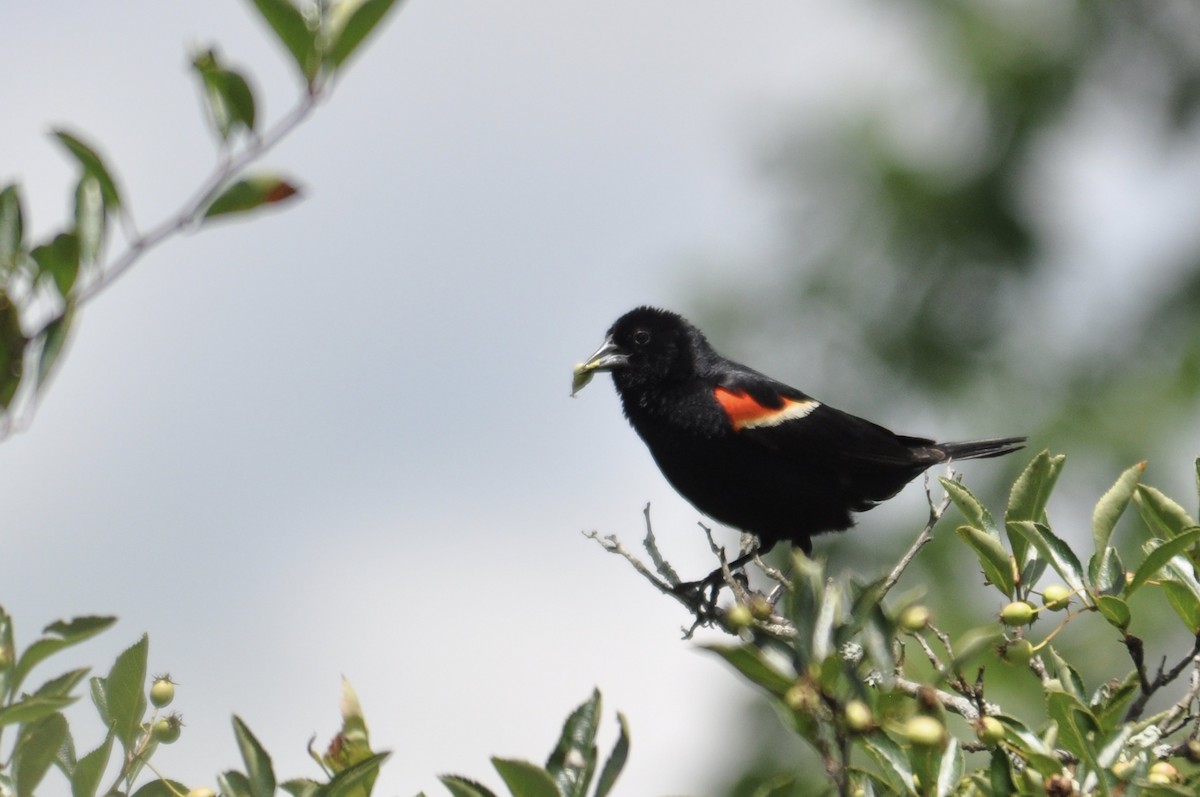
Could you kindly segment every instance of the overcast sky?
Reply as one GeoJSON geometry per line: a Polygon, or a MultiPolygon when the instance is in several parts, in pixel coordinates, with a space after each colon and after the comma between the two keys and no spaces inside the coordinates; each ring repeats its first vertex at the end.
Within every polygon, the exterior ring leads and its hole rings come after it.
{"type": "MultiPolygon", "coordinates": [[[[831,93],[825,70],[862,73],[845,51],[856,13],[787,2],[758,3],[753,10],[696,3],[412,0],[351,67],[331,100],[266,162],[304,184],[304,201],[283,212],[170,241],[86,310],[71,350],[30,431],[4,443],[4,605],[16,618],[19,644],[57,617],[112,612],[122,621],[71,659],[105,668],[119,650],[149,631],[152,670],[172,672],[186,724],[184,740],[157,755],[162,770],[197,786],[238,761],[227,718],[237,711],[271,750],[281,776],[316,775],[303,750],[313,732],[323,741],[336,730],[340,674],[360,692],[377,748],[392,749],[379,794],[440,793],[435,774],[456,771],[496,784],[488,756],[544,758],[565,715],[598,685],[605,692],[609,745],[615,708],[630,716],[634,751],[621,787],[624,794],[704,793],[715,772],[738,765],[743,745],[726,731],[738,701],[722,664],[678,639],[685,617],[579,534],[591,527],[637,540],[643,503],[650,500],[685,572],[708,568],[694,513],[670,493],[623,419],[606,378],[570,401],[570,365],[589,354],[617,314],[644,301],[678,307],[688,275],[678,264],[713,247],[746,247],[765,223],[749,154],[809,100],[831,93]]],[[[45,2],[7,8],[1,177],[22,182],[33,230],[43,235],[64,219],[74,167],[45,135],[52,125],[77,130],[106,154],[142,228],[178,208],[212,166],[213,151],[186,62],[190,48],[212,44],[253,78],[265,120],[282,115],[297,92],[290,66],[244,3],[123,1],[102,4],[45,2]]],[[[103,738],[90,709],[71,715],[81,749],[103,738]]]]}
{"type": "MultiPolygon", "coordinates": [[[[187,726],[181,742],[156,756],[162,771],[199,786],[239,760],[227,718],[237,711],[270,749],[282,778],[316,774],[303,749],[314,732],[322,744],[336,730],[339,675],[358,688],[377,748],[392,750],[378,794],[443,793],[434,775],[454,771],[496,784],[489,755],[544,759],[567,712],[600,686],[611,745],[613,709],[627,712],[634,742],[622,794],[703,793],[744,758],[733,721],[744,695],[716,660],[678,638],[685,616],[579,533],[592,528],[638,540],[643,503],[652,501],[664,544],[685,574],[709,568],[695,513],[670,491],[625,423],[606,377],[570,401],[570,367],[593,350],[616,315],[641,302],[681,308],[696,254],[757,247],[771,219],[753,175],[754,151],[804,114],[824,113],[911,74],[902,21],[864,4],[641,2],[412,0],[363,51],[325,105],[266,161],[304,185],[304,200],[286,210],[171,240],[87,309],[65,362],[30,430],[2,444],[4,605],[16,618],[19,644],[58,617],[112,612],[122,621],[71,659],[106,668],[118,651],[149,631],[152,671],[171,671],[187,726]]],[[[0,179],[21,182],[36,235],[65,219],[74,167],[45,134],[54,125],[77,130],[106,154],[143,229],[176,210],[211,169],[214,154],[187,63],[190,48],[212,45],[252,77],[266,121],[285,113],[298,89],[288,62],[243,2],[119,0],[104,3],[28,2],[6,8],[0,179]]],[[[88,750],[103,734],[87,712],[72,714],[77,743],[88,750]]],[[[43,668],[35,684],[66,668],[66,661],[43,668]]]]}

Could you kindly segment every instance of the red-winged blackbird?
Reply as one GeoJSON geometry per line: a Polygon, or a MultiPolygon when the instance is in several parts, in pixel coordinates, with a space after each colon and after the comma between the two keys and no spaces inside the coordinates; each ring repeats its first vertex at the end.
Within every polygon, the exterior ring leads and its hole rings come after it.
{"type": "Polygon", "coordinates": [[[876,424],[824,405],[806,394],[718,354],[698,329],[675,313],[644,306],[624,314],[611,327],[601,348],[576,369],[575,390],[584,386],[593,371],[610,371],[627,418],[646,444],[661,471],[676,490],[708,517],[758,536],[762,553],[784,539],[810,552],[813,535],[850,528],[852,512],[862,512],[891,497],[928,467],[950,460],[998,456],[1023,448],[1024,436],[952,443],[896,434],[876,424]]]}

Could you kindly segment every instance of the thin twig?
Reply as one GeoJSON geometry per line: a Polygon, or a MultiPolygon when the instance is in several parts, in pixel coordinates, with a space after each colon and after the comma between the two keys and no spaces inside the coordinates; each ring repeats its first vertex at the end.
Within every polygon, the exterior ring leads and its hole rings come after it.
{"type": "MultiPolygon", "coordinates": [[[[920,549],[932,540],[933,529],[951,502],[949,495],[944,495],[940,503],[935,503],[931,494],[929,476],[925,474],[924,485],[930,512],[927,523],[909,548],[892,570],[881,586],[878,596],[878,600],[882,601],[883,597],[892,589],[902,576],[920,549]]],[[[960,477],[955,471],[947,469],[949,478],[956,480],[960,477]]]]}
{"type": "Polygon", "coordinates": [[[1144,648],[1140,638],[1127,634],[1124,640],[1139,677],[1142,692],[1131,704],[1125,715],[1124,722],[1131,722],[1141,718],[1147,704],[1155,692],[1176,680],[1182,673],[1200,654],[1200,633],[1195,638],[1191,651],[1173,667],[1169,671],[1165,671],[1165,656],[1153,681],[1148,678],[1144,661],[1144,648]]]}
{"type": "MultiPolygon", "coordinates": [[[[235,155],[221,160],[213,171],[182,209],[146,233],[129,241],[128,248],[106,268],[101,270],[96,277],[81,288],[72,298],[77,308],[85,305],[124,274],[148,251],[174,234],[195,223],[211,202],[233,177],[264,156],[303,121],[316,107],[322,96],[319,92],[311,93],[306,92],[296,106],[262,137],[256,138],[244,149],[235,155]]],[[[30,336],[37,337],[57,318],[52,318],[30,336]]]]}
{"type": "MultiPolygon", "coordinates": [[[[967,720],[972,722],[979,719],[980,713],[976,703],[970,699],[908,678],[897,673],[891,680],[895,688],[914,698],[924,695],[931,695],[948,711],[957,714],[967,720]]],[[[984,702],[986,715],[1001,714],[1001,709],[995,704],[984,702]]]]}
{"type": "Polygon", "coordinates": [[[658,549],[653,531],[650,513],[650,503],[647,503],[643,510],[646,532],[643,545],[649,554],[657,572],[671,585],[675,586],[681,583],[679,576],[673,568],[664,558],[658,549]]]}

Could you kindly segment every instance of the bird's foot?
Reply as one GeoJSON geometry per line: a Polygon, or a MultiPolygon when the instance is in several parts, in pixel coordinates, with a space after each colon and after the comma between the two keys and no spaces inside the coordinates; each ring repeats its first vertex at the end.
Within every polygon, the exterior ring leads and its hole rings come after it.
{"type": "MultiPolygon", "coordinates": [[[[699,581],[681,582],[673,587],[674,593],[690,602],[698,618],[706,620],[716,616],[717,601],[721,588],[728,586],[724,569],[718,568],[699,581]]],[[[749,580],[744,571],[740,569],[732,572],[732,577],[744,589],[748,588],[749,580]]]]}

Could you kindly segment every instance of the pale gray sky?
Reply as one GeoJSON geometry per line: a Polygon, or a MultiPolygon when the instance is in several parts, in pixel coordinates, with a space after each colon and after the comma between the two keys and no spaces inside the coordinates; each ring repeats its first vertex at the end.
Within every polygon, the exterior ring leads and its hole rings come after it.
{"type": "MultiPolygon", "coordinates": [[[[749,154],[805,114],[834,113],[867,92],[921,92],[905,21],[866,4],[641,2],[411,0],[355,62],[327,105],[266,161],[305,185],[305,200],[285,211],[170,241],[86,310],[70,353],[31,430],[3,444],[5,603],[25,644],[49,621],[82,613],[116,613],[122,622],[73,659],[102,666],[148,630],[152,670],[172,672],[187,725],[182,741],[155,757],[162,771],[199,786],[238,761],[227,718],[237,711],[270,749],[281,777],[316,774],[303,749],[313,732],[322,744],[336,729],[340,674],[359,690],[377,748],[393,749],[378,794],[442,793],[434,775],[454,771],[494,784],[489,755],[544,759],[566,714],[598,685],[606,695],[607,746],[618,707],[629,715],[634,743],[621,794],[705,793],[711,778],[743,760],[733,712],[741,693],[718,661],[677,638],[685,617],[579,534],[585,528],[639,539],[642,504],[653,501],[661,535],[686,573],[709,566],[695,513],[669,490],[623,419],[606,378],[569,401],[570,365],[592,351],[613,318],[639,302],[683,308],[690,256],[725,249],[755,249],[769,224],[749,154]]],[[[106,154],[144,228],[177,207],[210,168],[213,152],[186,63],[189,47],[212,44],[252,77],[268,122],[289,106],[295,85],[288,63],[243,2],[124,0],[106,3],[25,2],[6,9],[0,179],[21,181],[35,232],[44,233],[65,218],[73,167],[44,134],[58,124],[80,131],[106,154]]],[[[85,750],[103,737],[89,710],[72,714],[77,741],[85,750]]]]}

